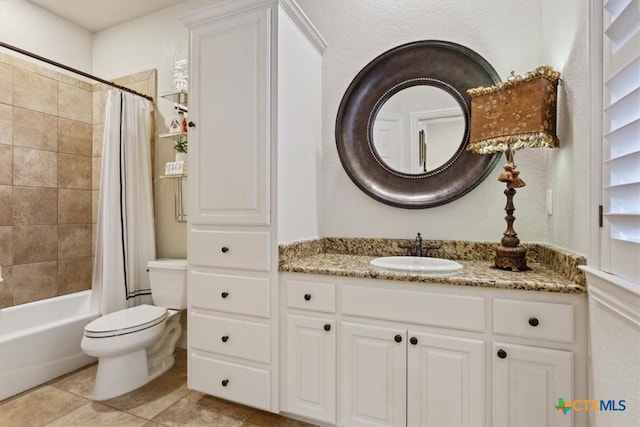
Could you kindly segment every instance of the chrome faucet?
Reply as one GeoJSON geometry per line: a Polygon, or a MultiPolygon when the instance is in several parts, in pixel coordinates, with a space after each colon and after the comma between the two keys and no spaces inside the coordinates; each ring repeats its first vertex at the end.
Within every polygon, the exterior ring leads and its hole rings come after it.
{"type": "Polygon", "coordinates": [[[423,240],[421,236],[421,233],[417,233],[416,239],[415,240],[416,256],[418,257],[422,257],[423,249],[423,240]]]}

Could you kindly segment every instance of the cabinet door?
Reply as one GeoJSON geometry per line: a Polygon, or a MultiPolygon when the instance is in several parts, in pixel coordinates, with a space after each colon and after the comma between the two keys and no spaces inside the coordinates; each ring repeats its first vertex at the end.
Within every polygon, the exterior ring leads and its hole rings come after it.
{"type": "Polygon", "coordinates": [[[287,411],[293,413],[334,424],[335,420],[336,394],[336,342],[335,321],[296,315],[287,315],[287,363],[286,370],[287,378],[286,399],[287,411]]]}
{"type": "Polygon", "coordinates": [[[409,330],[409,337],[407,361],[407,421],[409,426],[480,426],[484,424],[484,341],[457,337],[450,337],[433,334],[415,333],[409,330]]]}
{"type": "Polygon", "coordinates": [[[194,27],[191,32],[191,77],[190,118],[196,125],[190,129],[189,158],[189,186],[190,220],[192,224],[220,224],[269,225],[270,105],[271,82],[270,8],[248,12],[194,27]]]}
{"type": "Polygon", "coordinates": [[[377,326],[368,326],[346,322],[341,322],[341,362],[340,366],[341,378],[341,425],[350,426],[406,426],[406,331],[377,326]]]}
{"type": "Polygon", "coordinates": [[[492,396],[493,402],[493,426],[571,426],[573,421],[572,410],[566,415],[554,407],[560,397],[568,401],[573,399],[573,353],[565,351],[500,343],[493,343],[493,374],[492,396]]]}

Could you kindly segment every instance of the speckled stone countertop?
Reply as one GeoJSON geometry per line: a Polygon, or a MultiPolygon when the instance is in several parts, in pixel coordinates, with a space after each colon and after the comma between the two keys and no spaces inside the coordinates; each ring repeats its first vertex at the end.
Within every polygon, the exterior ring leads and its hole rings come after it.
{"type": "Polygon", "coordinates": [[[453,285],[581,294],[587,293],[584,275],[577,267],[586,263],[584,257],[547,245],[537,244],[523,245],[528,248],[528,264],[531,270],[522,272],[514,272],[491,268],[496,243],[448,241],[424,241],[424,245],[440,247],[431,254],[437,257],[455,260],[464,266],[460,272],[445,274],[417,273],[386,269],[372,266],[368,262],[375,257],[404,255],[405,250],[400,247],[410,245],[413,241],[398,239],[361,239],[325,238],[280,246],[279,271],[350,277],[453,285]]]}

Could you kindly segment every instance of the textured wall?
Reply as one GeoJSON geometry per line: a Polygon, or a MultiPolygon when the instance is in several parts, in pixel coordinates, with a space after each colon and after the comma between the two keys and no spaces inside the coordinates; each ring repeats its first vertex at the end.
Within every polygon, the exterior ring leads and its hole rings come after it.
{"type": "MultiPolygon", "coordinates": [[[[301,6],[329,43],[323,58],[323,163],[322,234],[327,236],[410,237],[420,230],[428,238],[482,240],[497,241],[504,230],[504,186],[496,181],[500,166],[477,188],[462,198],[444,206],[425,210],[409,211],[380,204],[359,191],[342,169],[335,146],[334,127],[337,110],[344,91],[357,72],[377,55],[399,44],[422,39],[440,39],[460,43],[476,51],[491,63],[504,80],[512,71],[524,73],[548,61],[542,45],[542,16],[543,2],[537,1],[396,1],[328,1],[298,0],[301,6]]],[[[547,150],[526,150],[516,154],[516,161],[528,186],[518,190],[515,200],[517,220],[515,226],[522,241],[549,241],[549,228],[545,205],[546,190],[551,184],[546,178],[548,174],[547,150]]],[[[557,199],[563,200],[566,187],[557,189],[557,199]]],[[[571,144],[566,146],[564,155],[573,157],[571,144]]],[[[568,249],[576,249],[569,241],[568,249]]],[[[578,33],[578,37],[586,38],[585,34],[578,33]]]]}

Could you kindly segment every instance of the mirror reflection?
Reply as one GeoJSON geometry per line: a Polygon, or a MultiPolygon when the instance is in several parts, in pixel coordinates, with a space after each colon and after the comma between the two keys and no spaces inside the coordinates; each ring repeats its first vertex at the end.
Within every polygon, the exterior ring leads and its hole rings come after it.
{"type": "Polygon", "coordinates": [[[375,118],[372,131],[372,142],[381,160],[391,169],[408,174],[419,174],[436,169],[444,164],[454,155],[464,138],[465,128],[465,120],[463,111],[454,97],[442,89],[428,85],[418,85],[401,90],[392,96],[383,104],[375,118]]]}

